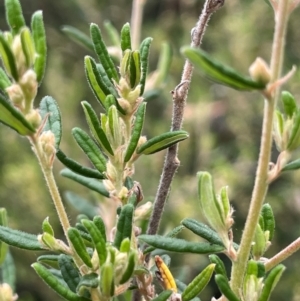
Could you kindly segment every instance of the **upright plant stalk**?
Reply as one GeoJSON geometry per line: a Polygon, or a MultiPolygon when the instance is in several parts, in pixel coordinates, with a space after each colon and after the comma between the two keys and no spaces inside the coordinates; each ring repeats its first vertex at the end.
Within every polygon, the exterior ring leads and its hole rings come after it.
{"type": "Polygon", "coordinates": [[[131,39],[132,43],[132,48],[134,49],[138,49],[140,41],[141,29],[143,13],[143,8],[146,2],[146,0],[133,0],[133,3],[131,17],[131,27],[132,35],[131,39]]]}
{"type": "Polygon", "coordinates": [[[44,157],[43,151],[38,141],[34,140],[35,141],[32,141],[34,151],[38,159],[49,190],[52,199],[56,209],[57,213],[65,235],[67,238],[67,231],[69,227],[70,229],[70,224],[64,207],[61,198],[60,194],[57,187],[56,182],[53,175],[52,168],[53,167],[49,166],[44,157]]]}
{"type": "MultiPolygon", "coordinates": [[[[178,145],[176,144],[168,149],[163,168],[163,170],[158,188],[154,204],[154,208],[150,220],[147,231],[148,234],[156,234],[158,229],[164,207],[170,188],[171,183],[175,173],[180,163],[180,162],[177,156],[178,152],[178,145]]],[[[172,131],[181,130],[182,125],[184,110],[192,76],[193,70],[192,64],[186,59],[180,84],[176,87],[173,93],[173,111],[171,129],[172,131]]],[[[209,20],[212,14],[220,8],[224,4],[224,0],[206,0],[205,4],[198,21],[192,32],[191,47],[199,47],[205,32],[209,20]]]]}
{"type": "MultiPolygon", "coordinates": [[[[239,295],[245,273],[256,226],[258,222],[261,209],[263,203],[268,189],[268,174],[272,143],[273,116],[279,93],[280,87],[277,87],[265,100],[262,133],[260,152],[254,187],[251,200],[249,211],[236,260],[233,264],[232,270],[231,287],[234,292],[239,295]]],[[[288,9],[289,7],[289,0],[280,0],[278,8],[275,12],[275,28],[271,59],[271,83],[275,83],[279,78],[281,74],[283,60],[285,41],[286,28],[289,15],[288,9]]]]}

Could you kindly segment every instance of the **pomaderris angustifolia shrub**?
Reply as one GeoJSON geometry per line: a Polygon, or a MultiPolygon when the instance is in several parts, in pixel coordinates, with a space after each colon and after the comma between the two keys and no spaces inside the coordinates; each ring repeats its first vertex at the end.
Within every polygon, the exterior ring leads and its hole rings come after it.
{"type": "MultiPolygon", "coordinates": [[[[38,160],[65,236],[64,240],[57,238],[48,217],[43,220],[41,235],[29,234],[9,227],[6,209],[0,208],[0,262],[1,268],[0,301],[17,300],[13,264],[8,245],[40,253],[32,267],[41,279],[62,298],[71,301],[146,300],[164,301],[169,300],[200,301],[198,296],[210,281],[215,281],[221,294],[218,300],[241,301],[268,301],[285,268],[281,263],[300,248],[300,238],[271,258],[264,257],[275,234],[275,220],[271,206],[266,201],[267,187],[285,171],[300,169],[300,160],[290,161],[300,144],[300,109],[292,93],[281,89],[282,85],[292,78],[295,68],[282,75],[286,29],[289,17],[299,4],[300,0],[269,0],[275,16],[275,29],[270,64],[258,57],[249,68],[249,76],[244,75],[214,59],[200,47],[210,17],[225,5],[224,0],[206,0],[198,21],[191,32],[191,45],[182,48],[181,53],[186,59],[180,83],[172,91],[173,113],[170,131],[148,138],[143,133],[147,105],[146,94],[162,86],[169,67],[170,50],[167,45],[163,49],[157,71],[148,76],[148,62],[152,37],[139,42],[140,28],[137,22],[133,28],[127,22],[119,33],[111,24],[105,28],[115,43],[114,47],[107,47],[98,24],[90,24],[90,37],[73,27],[67,26],[62,30],[74,40],[94,51],[94,56],[84,56],[84,70],[88,84],[103,110],[99,112],[87,101],[80,102],[90,133],[78,127],[74,127],[71,134],[93,167],[84,166],[66,155],[61,148],[62,126],[59,104],[50,96],[43,97],[38,106],[34,105],[38,89],[42,82],[46,68],[47,48],[45,27],[41,10],[33,14],[30,26],[26,25],[19,0],[5,0],[6,17],[10,30],[0,33],[0,53],[3,67],[0,71],[0,122],[27,139],[38,160]],[[216,192],[212,174],[200,170],[194,180],[198,182],[198,209],[206,223],[190,218],[183,219],[180,225],[164,235],[157,234],[172,180],[179,166],[178,143],[188,138],[189,134],[182,129],[183,115],[194,67],[211,80],[239,91],[256,91],[265,99],[260,151],[251,202],[241,240],[234,241],[234,209],[230,202],[228,187],[224,186],[216,192]],[[61,174],[109,199],[102,215],[90,207],[79,215],[75,224],[71,225],[53,175],[53,163],[58,158],[66,167],[61,174]],[[161,178],[154,202],[145,202],[141,184],[135,178],[135,162],[165,149],[167,152],[161,178]],[[209,257],[210,263],[189,283],[184,283],[174,278],[168,255],[163,252],[193,253],[209,257]],[[177,236],[185,228],[202,238],[201,242],[182,239],[177,236]],[[276,163],[270,163],[271,149],[274,140],[279,153],[276,163]],[[232,263],[229,275],[218,253],[224,253],[232,263]],[[138,227],[141,220],[147,227],[138,227]]],[[[140,20],[143,5],[134,0],[133,20],[140,20]]],[[[86,202],[71,192],[68,196],[72,203],[84,207],[86,202]]],[[[0,204],[5,208],[5,200],[0,204]]]]}

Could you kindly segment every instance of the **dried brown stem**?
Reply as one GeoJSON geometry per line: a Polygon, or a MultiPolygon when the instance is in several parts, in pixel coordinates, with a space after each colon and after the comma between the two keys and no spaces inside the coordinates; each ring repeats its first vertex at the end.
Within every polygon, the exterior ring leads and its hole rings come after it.
{"type": "MultiPolygon", "coordinates": [[[[180,162],[177,156],[178,152],[178,145],[169,147],[165,160],[162,174],[154,203],[154,207],[147,231],[148,234],[156,234],[157,232],[162,214],[170,188],[172,180],[176,171],[179,166],[180,162]]],[[[184,110],[192,76],[193,70],[192,64],[187,59],[184,66],[180,84],[173,90],[173,111],[171,129],[172,131],[181,130],[182,125],[184,110]]],[[[192,32],[191,47],[199,47],[205,32],[206,27],[211,16],[215,12],[223,5],[225,0],[207,0],[196,25],[192,32]]]]}

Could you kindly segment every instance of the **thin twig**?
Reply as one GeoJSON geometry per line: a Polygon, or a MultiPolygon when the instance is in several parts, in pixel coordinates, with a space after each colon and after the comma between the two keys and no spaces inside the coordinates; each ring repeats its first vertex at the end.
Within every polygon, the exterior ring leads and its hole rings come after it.
{"type": "Polygon", "coordinates": [[[300,249],[300,238],[299,238],[293,242],[288,246],[273,257],[270,259],[265,263],[265,267],[266,271],[268,271],[289,257],[293,254],[300,249]]]}
{"type": "Polygon", "coordinates": [[[134,0],[133,3],[131,17],[131,36],[132,48],[134,49],[138,49],[140,41],[140,38],[143,13],[143,8],[146,2],[146,0],[134,0]]]}
{"type": "MultiPolygon", "coordinates": [[[[176,171],[179,166],[180,162],[177,157],[178,151],[178,145],[169,147],[165,160],[162,174],[154,203],[154,207],[147,231],[148,234],[156,234],[157,232],[162,214],[170,188],[172,180],[176,171]]],[[[172,131],[181,130],[182,125],[184,110],[192,76],[193,70],[192,64],[186,59],[180,84],[176,87],[173,93],[173,112],[171,128],[172,131]]],[[[192,31],[191,47],[199,47],[205,32],[206,27],[211,16],[215,12],[223,5],[225,0],[207,0],[202,11],[198,21],[195,27],[192,31]]]]}

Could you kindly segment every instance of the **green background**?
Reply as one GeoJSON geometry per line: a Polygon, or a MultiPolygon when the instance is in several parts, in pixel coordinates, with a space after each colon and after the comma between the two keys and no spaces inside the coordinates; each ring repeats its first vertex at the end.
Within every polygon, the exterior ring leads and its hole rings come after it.
{"type": "MultiPolygon", "coordinates": [[[[213,175],[217,192],[223,185],[228,185],[230,199],[235,210],[233,230],[235,241],[239,241],[249,205],[259,149],[263,104],[263,98],[257,93],[240,92],[209,82],[196,72],[193,78],[185,113],[183,129],[190,133],[190,138],[180,145],[179,157],[181,164],[174,181],[159,232],[163,234],[179,224],[184,217],[191,217],[202,221],[197,200],[197,189],[196,172],[202,170],[208,171],[213,175]]],[[[43,96],[50,95],[56,99],[61,109],[63,120],[63,137],[61,147],[68,155],[84,164],[90,164],[71,138],[71,129],[76,126],[87,128],[79,101],[88,100],[97,111],[101,111],[85,80],[83,61],[85,55],[95,55],[68,39],[60,30],[62,25],[72,25],[88,33],[89,23],[96,22],[103,30],[103,21],[110,20],[118,30],[126,22],[130,21],[131,1],[120,0],[84,1],[21,0],[23,11],[28,25],[32,13],[37,10],[43,10],[48,42],[48,62],[46,74],[37,98],[36,107],[43,96]]],[[[62,237],[62,232],[36,159],[32,154],[28,141],[7,128],[0,126],[0,206],[7,208],[11,227],[33,233],[41,233],[41,223],[47,215],[55,228],[57,237],[62,237]]],[[[190,33],[201,11],[203,1],[191,0],[148,0],[145,7],[142,38],[149,36],[154,38],[150,58],[150,68],[152,72],[156,67],[162,42],[169,42],[173,51],[173,58],[167,80],[159,95],[148,101],[144,133],[149,138],[169,130],[172,110],[172,100],[170,92],[179,83],[184,60],[180,54],[180,47],[190,43],[190,33]]],[[[219,60],[247,75],[250,64],[259,56],[269,62],[274,24],[272,9],[262,0],[228,0],[224,7],[213,16],[204,37],[202,47],[219,60]]],[[[272,205],[277,221],[276,233],[273,244],[265,255],[271,257],[299,236],[300,198],[299,180],[300,172],[285,173],[271,185],[266,201],[272,205]]],[[[38,254],[12,249],[17,269],[17,292],[21,301],[61,300],[38,279],[30,266],[38,254]]],[[[143,156],[137,163],[134,179],[141,183],[146,201],[153,201],[163,164],[165,151],[151,156],[143,156]]],[[[279,301],[300,300],[299,275],[299,254],[295,254],[284,262],[287,268],[271,299],[279,301]]],[[[171,254],[172,261],[171,270],[175,276],[187,283],[208,264],[207,256],[194,255],[182,256],[171,254]]],[[[300,55],[298,10],[292,14],[288,29],[284,72],[288,71],[294,64],[299,66],[300,55]]],[[[62,195],[68,190],[74,191],[95,203],[103,201],[101,197],[59,175],[62,165],[55,162],[55,172],[62,195]]],[[[300,98],[300,74],[299,70],[285,87],[294,94],[296,99],[300,98]]],[[[209,300],[212,295],[217,296],[217,288],[213,284],[201,294],[201,300],[209,300]]],[[[0,24],[2,30],[7,30],[4,14],[4,1],[0,2],[0,24]]],[[[75,223],[76,211],[66,204],[71,221],[75,223]]],[[[180,236],[192,240],[199,239],[184,230],[180,236]]],[[[275,163],[278,152],[274,146],[272,159],[275,163]]],[[[299,152],[295,152],[294,158],[299,158],[299,152]]],[[[224,259],[230,269],[229,260],[224,259]]]]}

